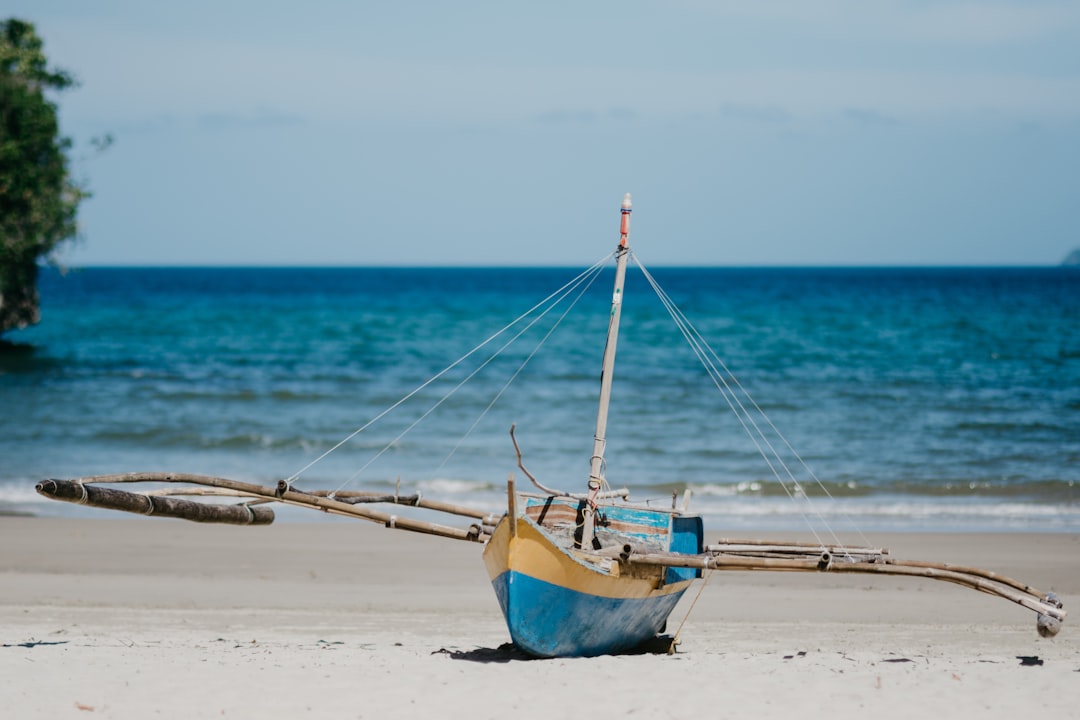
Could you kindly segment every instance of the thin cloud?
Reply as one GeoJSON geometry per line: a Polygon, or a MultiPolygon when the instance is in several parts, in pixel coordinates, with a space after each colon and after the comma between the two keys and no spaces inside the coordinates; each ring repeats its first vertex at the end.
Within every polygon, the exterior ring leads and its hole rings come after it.
{"type": "Polygon", "coordinates": [[[1031,2],[1019,3],[964,3],[933,4],[918,9],[903,18],[898,17],[901,30],[911,37],[941,42],[994,46],[1036,42],[1042,39],[1061,35],[1065,31],[1080,29],[1080,10],[1073,4],[1064,4],[1031,2]]]}
{"type": "Polygon", "coordinates": [[[843,28],[843,34],[854,34],[872,43],[918,40],[949,44],[982,45],[1004,45],[1035,42],[1080,30],[1080,8],[1074,3],[1046,1],[990,2],[950,1],[916,2],[909,0],[879,0],[873,3],[862,0],[818,0],[810,4],[802,0],[766,0],[750,3],[739,0],[683,0],[679,5],[686,11],[707,16],[766,23],[773,27],[797,27],[804,36],[837,34],[837,28],[843,28]]]}
{"type": "Polygon", "coordinates": [[[877,127],[898,125],[899,120],[871,109],[855,108],[849,108],[843,112],[844,117],[853,122],[865,127],[877,127]]]}
{"type": "Polygon", "coordinates": [[[721,108],[721,113],[728,117],[746,121],[756,124],[777,124],[786,122],[792,119],[792,114],[778,105],[751,105],[735,103],[722,103],[721,108]]]}
{"type": "Polygon", "coordinates": [[[551,125],[586,125],[593,124],[596,120],[596,114],[589,110],[554,110],[537,115],[536,120],[542,124],[551,125]]]}
{"type": "Polygon", "coordinates": [[[255,129],[275,127],[304,125],[307,121],[303,117],[294,114],[281,112],[265,108],[261,108],[249,113],[207,113],[196,118],[196,122],[201,128],[213,130],[234,129],[255,129]]]}

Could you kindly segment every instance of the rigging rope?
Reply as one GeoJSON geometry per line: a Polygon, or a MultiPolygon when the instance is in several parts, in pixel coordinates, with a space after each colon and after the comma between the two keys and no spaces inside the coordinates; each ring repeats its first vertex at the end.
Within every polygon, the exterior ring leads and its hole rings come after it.
{"type": "MultiPolygon", "coordinates": [[[[739,393],[749,402],[755,412],[782,443],[807,474],[830,500],[834,497],[746,389],[645,267],[636,255],[632,254],[633,259],[716,386],[787,495],[795,503],[801,498],[838,546],[845,547],[827,520],[805,492],[802,485],[764,431],[741,400],[739,393]],[[774,465],[773,460],[782,468],[794,487],[790,488],[774,465]],[[767,453],[761,443],[769,449],[767,453]]],[[[826,545],[805,513],[801,513],[811,533],[819,544],[826,545]]],[[[869,544],[864,534],[844,515],[865,544],[869,544]]]]}
{"type": "MultiPolygon", "coordinates": [[[[603,268],[603,261],[596,263],[589,271],[590,275],[579,283],[580,289],[576,296],[518,367],[512,374],[436,469],[436,473],[443,468],[511,385],[563,321],[600,274],[603,268]]],[[[555,307],[558,301],[546,310],[502,348],[500,351],[512,343],[555,307]]],[[[583,278],[581,274],[577,277],[583,278]]]]}
{"type": "MultiPolygon", "coordinates": [[[[608,253],[585,270],[396,402],[389,406],[289,477],[285,482],[289,484],[350,441],[485,348],[525,321],[522,327],[393,439],[379,450],[337,488],[335,492],[356,481],[361,474],[400,440],[551,312],[572,297],[566,307],[438,466],[438,471],[447,464],[576,305],[602,271],[613,254],[608,253]]],[[[697,358],[763,459],[774,477],[792,502],[803,504],[832,539],[835,546],[845,547],[805,490],[803,485],[768,434],[768,429],[826,496],[833,499],[830,492],[690,321],[632,251],[631,256],[697,358]]],[[[817,543],[826,546],[807,512],[799,511],[817,543]]],[[[844,516],[867,545],[866,537],[844,516]]]]}
{"type": "MultiPolygon", "coordinates": [[[[339,490],[356,481],[361,474],[373,463],[392,448],[399,440],[411,431],[454,395],[459,390],[512,345],[537,323],[542,319],[567,296],[573,288],[572,287],[554,301],[551,306],[546,309],[497,349],[454,387],[439,398],[424,412],[382,448],[344,482],[337,489],[339,490]]],[[[516,321],[502,330],[500,334],[508,329],[518,322],[521,318],[516,321]]],[[[541,345],[550,335],[550,330],[541,341],[541,345]]],[[[465,438],[461,438],[463,439],[455,446],[454,451],[459,447],[465,438]]],[[[486,413],[494,404],[494,400],[483,413],[486,413]]],[[[538,346],[529,357],[530,359],[540,347],[538,346]]],[[[584,277],[579,274],[578,278],[584,277]]],[[[595,279],[595,272],[592,278],[595,279]]],[[[566,317],[564,312],[562,317],[566,317]]],[[[479,423],[479,419],[475,422],[479,423]]],[[[516,377],[517,373],[513,375],[516,377]]]]}
{"type": "Polygon", "coordinates": [[[715,569],[706,569],[703,573],[703,580],[699,585],[697,593],[696,593],[673,636],[671,645],[673,649],[679,642],[682,630],[690,615],[693,611],[715,569]]]}
{"type": "MultiPolygon", "coordinates": [[[[501,329],[493,334],[391,405],[383,410],[284,480],[289,486],[310,469],[347,444],[363,432],[395,410],[485,347],[493,342],[509,330],[541,308],[550,303],[555,306],[586,278],[604,266],[611,256],[609,252],[587,269],[520,315],[501,329]]],[[[338,490],[354,480],[376,458],[372,458],[369,462],[341,486],[338,490]]],[[[379,455],[384,454],[395,441],[391,441],[387,446],[380,450],[379,455]]]]}

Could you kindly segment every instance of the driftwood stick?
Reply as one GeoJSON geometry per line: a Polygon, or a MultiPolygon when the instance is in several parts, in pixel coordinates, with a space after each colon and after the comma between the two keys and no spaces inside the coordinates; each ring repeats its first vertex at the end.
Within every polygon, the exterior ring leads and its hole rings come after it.
{"type": "Polygon", "coordinates": [[[570,496],[570,493],[564,491],[549,489],[542,484],[523,465],[522,453],[516,440],[515,433],[516,424],[511,424],[509,432],[516,455],[517,459],[517,465],[536,487],[546,494],[553,496],[570,496]]]}
{"type": "MultiPolygon", "coordinates": [[[[510,426],[510,434],[517,458],[517,465],[536,487],[547,495],[557,497],[568,497],[578,499],[583,499],[588,495],[584,493],[572,493],[549,488],[540,483],[523,465],[522,454],[515,437],[515,423],[510,426]]],[[[596,497],[600,499],[620,498],[629,499],[629,491],[626,487],[615,490],[609,490],[598,493],[596,497]]]]}
{"type": "Polygon", "coordinates": [[[139,514],[169,517],[204,523],[217,523],[241,525],[264,525],[272,523],[274,519],[273,509],[266,507],[253,507],[245,504],[231,505],[198,502],[162,496],[153,497],[143,494],[85,484],[73,481],[50,479],[38,483],[36,487],[37,492],[52,499],[139,514]]]}

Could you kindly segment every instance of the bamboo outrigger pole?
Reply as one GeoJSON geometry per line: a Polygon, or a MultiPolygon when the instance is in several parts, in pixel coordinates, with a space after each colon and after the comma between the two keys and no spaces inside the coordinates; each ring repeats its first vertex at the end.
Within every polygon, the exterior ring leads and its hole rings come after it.
{"type": "Polygon", "coordinates": [[[463,540],[483,542],[488,534],[485,529],[495,525],[500,517],[472,509],[446,503],[386,496],[386,502],[425,508],[472,518],[478,521],[466,529],[418,520],[360,506],[347,497],[339,500],[331,492],[307,493],[294,489],[286,483],[271,487],[216,477],[181,473],[130,473],[119,475],[101,475],[68,480],[51,479],[37,483],[36,492],[52,499],[142,514],[149,514],[205,522],[241,524],[270,524],[274,514],[267,508],[259,507],[258,503],[275,502],[321,510],[328,513],[368,520],[388,527],[463,540]],[[254,501],[232,506],[181,500],[171,497],[96,487],[99,483],[135,483],[140,482],[183,483],[226,490],[230,495],[254,501]],[[257,520],[244,521],[249,514],[257,520]]]}
{"type": "Polygon", "coordinates": [[[219,523],[241,525],[266,525],[272,523],[275,517],[272,508],[245,503],[229,505],[217,503],[205,503],[164,496],[136,493],[72,481],[49,479],[36,484],[37,492],[52,499],[139,514],[175,518],[204,523],[219,523]]]}
{"type": "Polygon", "coordinates": [[[856,549],[849,555],[835,556],[827,549],[814,550],[808,547],[787,546],[772,552],[756,547],[746,550],[732,549],[722,550],[710,545],[710,552],[697,555],[670,553],[636,553],[630,546],[625,546],[619,560],[630,565],[696,568],[714,570],[822,572],[875,574],[926,578],[950,582],[1009,600],[1037,613],[1037,629],[1040,636],[1051,637],[1057,634],[1066,615],[1061,602],[1054,593],[1043,592],[1016,580],[977,568],[921,561],[908,561],[886,558],[883,550],[878,558],[866,549],[856,549]]]}
{"type": "MultiPolygon", "coordinates": [[[[276,502],[372,521],[387,527],[475,542],[486,542],[501,517],[454,504],[423,500],[418,496],[403,496],[358,492],[300,491],[283,482],[271,487],[210,476],[175,473],[130,473],[87,477],[70,480],[47,479],[37,484],[37,492],[52,499],[146,515],[178,518],[196,522],[253,525],[271,524],[275,513],[264,504],[276,502]],[[463,529],[399,516],[357,505],[374,502],[413,506],[467,517],[478,521],[463,529]],[[197,487],[134,492],[98,486],[103,483],[117,484],[142,482],[179,483],[197,487]],[[184,500],[173,496],[180,494],[239,497],[243,502],[231,505],[184,500]]],[[[616,560],[625,565],[698,568],[704,570],[860,573],[915,577],[951,582],[1014,602],[1037,613],[1037,630],[1042,637],[1056,636],[1067,614],[1056,595],[988,570],[954,564],[893,559],[885,549],[754,540],[725,540],[707,546],[702,554],[637,552],[630,544],[622,547],[616,560]]],[[[613,553],[594,554],[610,562],[613,553]]]]}

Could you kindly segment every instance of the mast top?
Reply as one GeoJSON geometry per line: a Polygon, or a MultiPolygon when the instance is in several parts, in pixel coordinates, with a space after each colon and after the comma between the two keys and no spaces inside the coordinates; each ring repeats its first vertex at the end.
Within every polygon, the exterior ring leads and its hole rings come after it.
{"type": "Polygon", "coordinates": [[[628,239],[630,227],[630,215],[632,211],[632,202],[631,195],[628,191],[624,196],[621,207],[621,216],[620,241],[619,245],[622,249],[628,247],[628,239]]]}

